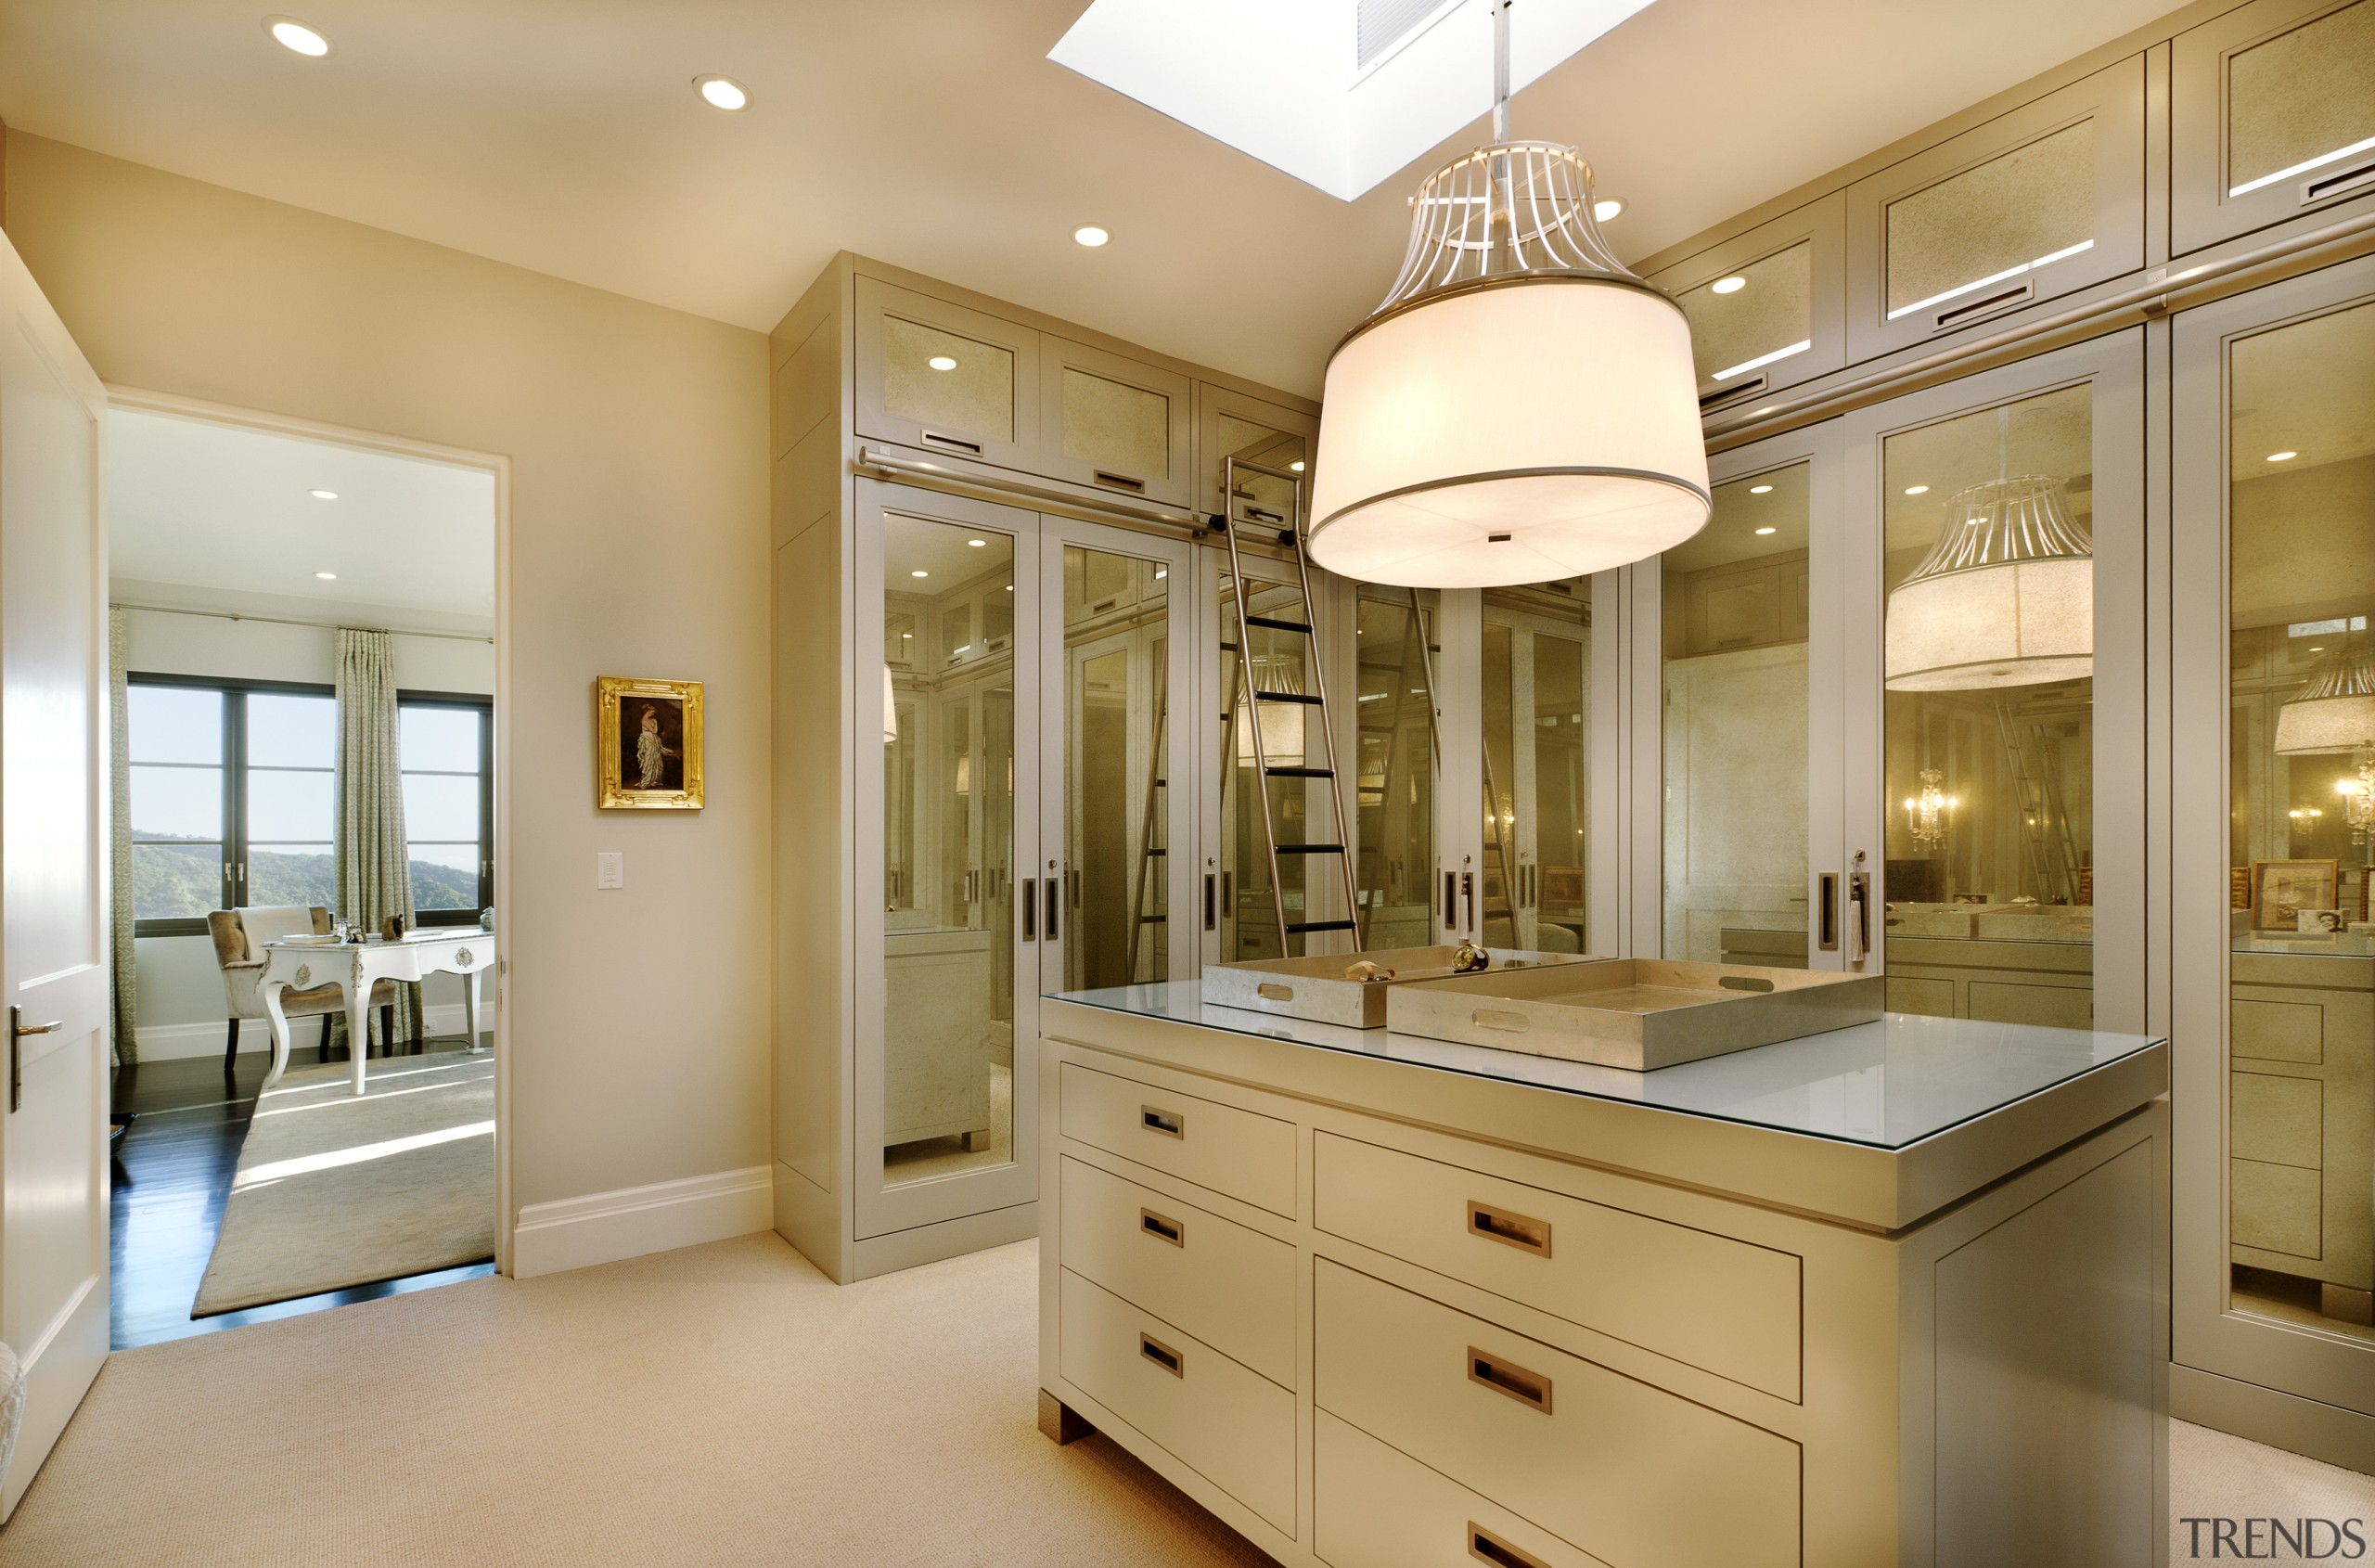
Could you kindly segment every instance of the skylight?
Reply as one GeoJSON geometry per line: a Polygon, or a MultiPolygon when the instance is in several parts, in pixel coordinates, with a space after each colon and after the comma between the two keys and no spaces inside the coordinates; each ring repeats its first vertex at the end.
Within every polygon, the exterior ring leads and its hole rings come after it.
{"type": "MultiPolygon", "coordinates": [[[[1047,58],[1338,198],[1353,200],[1490,110],[1492,104],[1492,0],[1094,0],[1047,58]]],[[[1521,90],[1649,4],[1651,0],[1522,0],[1510,10],[1512,88],[1521,90]]]]}

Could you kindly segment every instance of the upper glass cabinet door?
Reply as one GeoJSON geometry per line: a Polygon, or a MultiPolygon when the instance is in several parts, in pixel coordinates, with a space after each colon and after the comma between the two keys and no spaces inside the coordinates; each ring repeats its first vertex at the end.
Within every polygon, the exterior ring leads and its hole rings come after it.
{"type": "Polygon", "coordinates": [[[2172,248],[2178,254],[2241,233],[2375,194],[2375,0],[2258,0],[2177,36],[2172,56],[2172,248]]]}
{"type": "Polygon", "coordinates": [[[1309,466],[1316,442],[1317,417],[1239,393],[1207,381],[1197,386],[1199,453],[1202,470],[1198,476],[1194,505],[1207,516],[1221,512],[1224,459],[1230,456],[1268,473],[1239,472],[1238,502],[1282,519],[1291,514],[1294,484],[1267,476],[1280,472],[1303,476],[1308,494],[1309,466]]]}
{"type": "Polygon", "coordinates": [[[1435,902],[1437,777],[1442,753],[1435,712],[1436,655],[1440,616],[1439,591],[1362,583],[1352,585],[1355,628],[1355,732],[1358,762],[1354,787],[1359,832],[1355,871],[1365,945],[1369,949],[1430,945],[1436,940],[1435,902]]]}
{"type": "Polygon", "coordinates": [[[1030,328],[861,276],[856,280],[856,427],[863,435],[1017,469],[1034,469],[1040,440],[1040,334],[1030,328]]]}
{"type": "Polygon", "coordinates": [[[1098,488],[1183,506],[1189,504],[1193,382],[1187,376],[1119,354],[1049,337],[1042,343],[1044,459],[1039,471],[1098,488]]]}
{"type": "Polygon", "coordinates": [[[1675,297],[1689,322],[1702,411],[1709,412],[1837,368],[1844,363],[1843,195],[1834,194],[1659,272],[1652,280],[1675,297]]]}
{"type": "Polygon", "coordinates": [[[1585,953],[1589,814],[1587,798],[1592,583],[1586,578],[1525,587],[1488,589],[1482,592],[1482,778],[1484,855],[1479,890],[1485,945],[1544,951],[1585,953]]]}
{"type": "Polygon", "coordinates": [[[1848,190],[1850,350],[1858,358],[1884,353],[2135,270],[2143,261],[2144,63],[2138,56],[1997,118],[1853,185],[1848,190]]]}

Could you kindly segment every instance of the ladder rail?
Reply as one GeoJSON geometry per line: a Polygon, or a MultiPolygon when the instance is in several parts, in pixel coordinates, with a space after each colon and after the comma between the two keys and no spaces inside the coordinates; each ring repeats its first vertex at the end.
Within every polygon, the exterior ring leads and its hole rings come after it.
{"type": "Polygon", "coordinates": [[[1147,886],[1154,856],[1160,790],[1163,787],[1167,749],[1168,688],[1167,670],[1158,664],[1155,669],[1156,694],[1154,723],[1149,754],[1149,771],[1141,833],[1141,849],[1132,895],[1128,927],[1125,939],[1125,983],[1138,983],[1138,961],[1145,914],[1147,886]]]}
{"type": "Polygon", "coordinates": [[[1289,957],[1287,923],[1277,851],[1277,830],[1269,795],[1266,754],[1258,713],[1252,711],[1251,668],[1252,655],[1246,586],[1234,525],[1234,457],[1224,457],[1224,534],[1228,553],[1238,628],[1239,653],[1232,712],[1241,703],[1246,710],[1255,765],[1254,789],[1260,803],[1270,886],[1282,958],[1289,957]]]}
{"type": "MultiPolygon", "coordinates": [[[[1329,777],[1328,782],[1342,854],[1337,856],[1347,919],[1353,921],[1353,949],[1356,954],[1366,947],[1354,869],[1355,822],[1347,813],[1343,791],[1345,780],[1338,760],[1335,729],[1328,701],[1324,658],[1318,637],[1318,620],[1302,534],[1304,492],[1302,475],[1294,476],[1293,553],[1310,631],[1309,660],[1315,694],[1318,699],[1318,720],[1329,777]]],[[[1311,721],[1305,717],[1306,744],[1311,721]]],[[[1305,885],[1307,898],[1311,880],[1306,875],[1305,885]]]]}

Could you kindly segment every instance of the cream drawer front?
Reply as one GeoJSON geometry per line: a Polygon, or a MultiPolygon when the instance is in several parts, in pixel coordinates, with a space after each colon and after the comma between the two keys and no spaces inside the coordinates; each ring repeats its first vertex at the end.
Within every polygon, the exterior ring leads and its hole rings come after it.
{"type": "Polygon", "coordinates": [[[1795,1443],[1326,1260],[1316,1264],[1315,1398],[1317,1405],[1563,1539],[1624,1568],[1780,1568],[1800,1563],[1800,1454],[1795,1443]]]}
{"type": "Polygon", "coordinates": [[[1291,1388],[1296,1382],[1294,1247],[1067,1157],[1061,1163],[1060,1255],[1064,1266],[1177,1326],[1277,1382],[1291,1388]]]}
{"type": "Polygon", "coordinates": [[[1320,1132],[1314,1142],[1314,1223],[1318,1228],[1780,1397],[1796,1401],[1801,1390],[1801,1263],[1791,1254],[1320,1132]]]}
{"type": "Polygon", "coordinates": [[[1288,1217],[1295,1215],[1296,1133],[1290,1123],[1066,1062],[1060,1073],[1060,1127],[1065,1136],[1288,1217]]]}
{"type": "Polygon", "coordinates": [[[1322,1410],[1316,1414],[1314,1551],[1334,1568],[1443,1568],[1477,1560],[1500,1568],[1608,1568],[1598,1560],[1513,1516],[1493,1503],[1322,1410]]]}
{"type": "Polygon", "coordinates": [[[1064,1377],[1281,1531],[1295,1533],[1295,1395],[1178,1330],[1066,1269],[1061,1272],[1060,1367],[1064,1377]]]}

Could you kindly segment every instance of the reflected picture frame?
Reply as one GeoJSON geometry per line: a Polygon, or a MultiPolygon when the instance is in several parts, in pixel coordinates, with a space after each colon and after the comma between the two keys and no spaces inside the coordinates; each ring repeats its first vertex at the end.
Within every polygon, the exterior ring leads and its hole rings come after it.
{"type": "Polygon", "coordinates": [[[2329,858],[2253,861],[2251,879],[2252,929],[2255,932],[2297,933],[2299,910],[2330,910],[2335,908],[2340,862],[2329,858]]]}
{"type": "Polygon", "coordinates": [[[706,796],[703,760],[703,688],[700,681],[598,676],[594,689],[597,740],[597,806],[603,810],[700,811],[706,796]]]}

